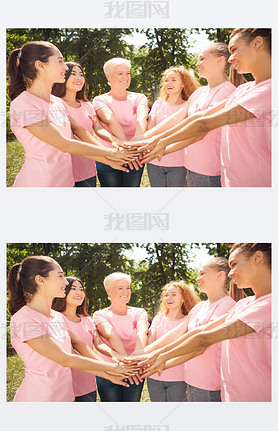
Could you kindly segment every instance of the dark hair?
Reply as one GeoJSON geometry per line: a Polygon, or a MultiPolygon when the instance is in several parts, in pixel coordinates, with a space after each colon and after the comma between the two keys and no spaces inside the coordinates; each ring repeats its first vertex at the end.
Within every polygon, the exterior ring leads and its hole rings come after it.
{"type": "Polygon", "coordinates": [[[29,302],[32,297],[37,291],[37,284],[34,278],[38,275],[46,278],[51,270],[52,271],[54,267],[55,260],[47,256],[32,256],[24,259],[21,263],[17,263],[12,266],[9,272],[8,279],[9,301],[8,303],[9,309],[12,315],[16,313],[20,309],[29,302]]]}
{"type": "Polygon", "coordinates": [[[231,31],[230,35],[230,39],[235,36],[238,35],[244,38],[249,43],[253,40],[258,36],[262,37],[263,38],[270,53],[271,53],[271,28],[236,28],[231,31]]]}
{"type": "Polygon", "coordinates": [[[11,53],[8,60],[8,66],[7,70],[9,79],[8,92],[12,101],[14,99],[29,87],[37,75],[37,70],[34,63],[38,60],[44,63],[48,61],[49,57],[53,55],[53,49],[56,48],[52,43],[43,41],[26,42],[20,49],[14,49],[11,53]]]}
{"type": "Polygon", "coordinates": [[[76,93],[76,99],[86,101],[88,101],[86,90],[86,81],[84,71],[82,67],[79,63],[73,62],[65,62],[65,63],[68,68],[65,75],[65,82],[63,83],[54,83],[52,89],[52,93],[53,95],[61,98],[65,96],[66,94],[66,83],[69,78],[71,75],[72,70],[75,66],[79,67],[83,74],[85,80],[84,85],[81,90],[76,93]]]}
{"type": "Polygon", "coordinates": [[[248,257],[251,257],[255,252],[260,251],[263,253],[266,260],[270,267],[271,269],[271,243],[235,243],[231,246],[230,251],[230,255],[233,251],[238,250],[244,254],[248,257]]]}
{"type": "Polygon", "coordinates": [[[247,82],[242,74],[238,74],[237,72],[228,60],[230,56],[230,51],[229,53],[228,45],[225,43],[217,42],[209,45],[205,50],[210,52],[217,57],[224,57],[226,61],[225,69],[224,70],[227,74],[231,83],[237,87],[245,82],[247,82]]]}
{"type": "MultiPolygon", "coordinates": [[[[72,287],[72,284],[76,281],[80,283],[85,292],[84,286],[82,281],[78,278],[74,277],[66,277],[67,282],[68,280],[68,284],[66,287],[65,294],[66,292],[65,297],[61,298],[54,298],[54,299],[52,303],[52,309],[58,311],[58,312],[62,312],[66,310],[66,298],[70,291],[72,287]]],[[[86,301],[86,293],[85,296],[84,300],[81,305],[77,307],[76,312],[77,314],[82,315],[88,316],[86,301]]]]}
{"type": "Polygon", "coordinates": [[[230,271],[230,269],[227,258],[222,257],[213,257],[213,258],[209,260],[206,264],[206,266],[208,266],[212,268],[216,271],[222,271],[226,274],[225,285],[226,288],[229,292],[229,296],[230,296],[236,301],[237,301],[245,297],[245,293],[242,289],[238,289],[236,285],[232,282],[231,278],[228,275],[230,271]]]}

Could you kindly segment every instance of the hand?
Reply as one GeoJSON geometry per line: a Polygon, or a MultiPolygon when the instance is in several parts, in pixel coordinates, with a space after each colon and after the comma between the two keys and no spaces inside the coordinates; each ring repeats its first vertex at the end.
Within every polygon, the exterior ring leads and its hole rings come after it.
{"type": "Polygon", "coordinates": [[[124,377],[119,375],[113,375],[109,373],[111,372],[103,372],[103,373],[102,377],[109,380],[113,383],[127,387],[131,386],[129,385],[124,377]]]}
{"type": "Polygon", "coordinates": [[[163,359],[159,360],[158,358],[158,360],[154,362],[152,366],[146,368],[143,372],[141,376],[143,378],[149,377],[157,372],[159,376],[160,376],[165,367],[165,362],[163,359]]]}
{"type": "Polygon", "coordinates": [[[111,368],[108,372],[114,375],[118,375],[119,374],[124,376],[125,377],[129,377],[135,375],[135,373],[139,371],[139,368],[137,364],[132,364],[130,363],[128,364],[120,362],[116,364],[112,364],[111,368]]]}
{"type": "Polygon", "coordinates": [[[143,381],[143,380],[139,374],[131,376],[128,379],[128,381],[131,383],[129,384],[134,384],[139,385],[140,382],[143,381]]]}
{"type": "Polygon", "coordinates": [[[136,160],[137,157],[138,159],[138,153],[136,149],[128,149],[118,148],[118,150],[112,150],[111,152],[111,156],[110,154],[106,157],[112,160],[120,161],[124,163],[136,160]]]}
{"type": "Polygon", "coordinates": [[[129,168],[132,170],[135,168],[135,170],[139,170],[140,167],[142,167],[139,160],[135,160],[133,161],[128,163],[129,168]]]}
{"type": "Polygon", "coordinates": [[[153,149],[152,151],[145,153],[145,154],[141,162],[143,163],[147,163],[156,158],[158,158],[158,161],[162,161],[161,160],[165,152],[165,147],[158,143],[153,149]]]}
{"type": "Polygon", "coordinates": [[[155,146],[158,141],[158,138],[152,137],[150,138],[146,138],[141,140],[129,141],[129,143],[128,143],[132,148],[136,147],[140,152],[144,150],[152,150],[155,146]]]}
{"type": "Polygon", "coordinates": [[[114,169],[120,170],[125,172],[129,172],[128,168],[125,166],[122,165],[124,164],[120,161],[113,161],[107,158],[105,158],[106,164],[107,164],[113,168],[114,169]]]}
{"type": "Polygon", "coordinates": [[[145,365],[149,365],[153,364],[158,357],[159,356],[159,352],[154,350],[153,352],[141,355],[135,356],[126,356],[124,357],[125,359],[130,361],[133,363],[137,363],[139,368],[145,365]]]}

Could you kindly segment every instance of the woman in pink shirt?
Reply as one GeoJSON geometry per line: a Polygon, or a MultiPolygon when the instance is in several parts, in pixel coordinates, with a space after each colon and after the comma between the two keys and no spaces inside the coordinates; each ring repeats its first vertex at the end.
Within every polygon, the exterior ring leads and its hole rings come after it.
{"type": "MultiPolygon", "coordinates": [[[[191,95],[199,86],[196,80],[183,66],[178,67],[172,67],[164,71],[161,82],[160,98],[154,102],[148,120],[148,131],[171,115],[179,110],[184,105],[191,95]]],[[[184,166],[184,148],[171,154],[164,156],[162,160],[155,159],[148,163],[147,168],[151,187],[183,187],[187,186],[186,177],[187,172],[184,166]]]]}
{"type": "Polygon", "coordinates": [[[108,364],[103,361],[82,341],[71,332],[62,314],[51,309],[53,298],[65,296],[65,289],[68,283],[65,278],[62,269],[53,258],[42,256],[34,256],[25,258],[20,264],[14,264],[9,271],[8,284],[10,297],[9,302],[9,308],[12,316],[10,321],[11,341],[14,348],[25,364],[25,376],[15,395],[14,401],[32,402],[37,401],[48,402],[65,401],[74,401],[75,396],[73,390],[71,368],[75,368],[107,378],[118,384],[128,385],[122,380],[132,374],[132,367],[119,364],[108,364]],[[81,356],[72,353],[72,348],[79,352],[81,356]]]}
{"type": "MultiPolygon", "coordinates": [[[[97,135],[110,142],[116,147],[118,139],[115,137],[105,129],[100,127],[98,119],[92,104],[89,101],[86,94],[86,83],[84,71],[81,65],[75,62],[67,62],[65,63],[68,68],[65,75],[65,83],[55,83],[52,89],[52,95],[62,98],[67,111],[71,117],[80,125],[86,129],[91,134],[93,129],[97,135]]],[[[73,174],[75,182],[75,187],[96,187],[96,167],[94,161],[77,154],[71,154],[73,174]]]]}
{"type": "Polygon", "coordinates": [[[40,41],[41,42],[28,42],[20,49],[13,50],[9,57],[8,66],[9,87],[8,88],[11,101],[10,109],[11,129],[25,150],[25,161],[15,181],[14,186],[21,187],[72,187],[74,183],[70,153],[76,154],[100,160],[119,169],[127,170],[122,164],[135,158],[130,151],[126,154],[119,150],[106,148],[95,140],[91,134],[72,119],[66,111],[62,101],[51,94],[52,85],[57,82],[63,83],[65,79],[65,74],[67,67],[64,63],[62,55],[52,43],[40,41]],[[72,139],[72,131],[80,140],[72,139]]]}
{"type": "MultiPolygon", "coordinates": [[[[141,308],[127,306],[131,296],[131,291],[130,286],[131,280],[128,274],[115,272],[109,275],[104,279],[104,286],[111,302],[110,307],[94,312],[93,319],[95,324],[100,335],[108,345],[114,348],[120,356],[120,358],[124,355],[130,355],[146,346],[147,341],[148,319],[146,311],[141,308]]],[[[143,386],[143,382],[134,377],[134,383],[127,388],[120,387],[122,385],[115,384],[105,378],[101,378],[97,377],[97,385],[101,401],[114,402],[124,401],[129,402],[139,402],[143,386]]],[[[106,356],[100,354],[101,358],[108,362],[112,362],[112,355],[106,356]]]]}
{"type": "MultiPolygon", "coordinates": [[[[104,64],[103,69],[111,89],[108,93],[95,97],[93,101],[94,108],[101,122],[108,127],[112,134],[121,140],[126,141],[131,139],[145,132],[147,125],[147,121],[148,109],[146,96],[142,94],[127,91],[131,81],[130,66],[130,61],[123,58],[112,58],[104,64]]],[[[97,163],[98,178],[102,187],[139,187],[143,169],[137,162],[133,162],[133,166],[129,163],[130,169],[128,173],[117,170],[102,164],[103,163],[97,163]]],[[[111,147],[111,145],[105,141],[99,140],[106,146],[111,147]]]]}
{"type": "MultiPolygon", "coordinates": [[[[158,354],[169,351],[169,343],[174,343],[182,335],[214,320],[226,313],[234,306],[236,302],[229,294],[228,290],[230,282],[228,275],[230,270],[227,259],[219,257],[210,259],[200,270],[197,279],[199,287],[199,291],[205,293],[208,299],[197,304],[190,311],[187,317],[179,326],[168,333],[162,338],[146,348],[144,352],[151,352],[149,359],[154,360],[158,354]]],[[[219,344],[211,347],[199,357],[193,359],[185,364],[183,377],[187,385],[187,401],[202,402],[207,401],[214,402],[221,401],[220,392],[220,367],[221,345],[219,344]]]]}
{"type": "Polygon", "coordinates": [[[182,121],[173,128],[137,144],[142,145],[141,150],[154,149],[143,158],[143,162],[148,162],[154,157],[162,158],[163,153],[167,154],[184,148],[203,138],[205,134],[222,126],[220,161],[221,165],[221,184],[225,187],[271,187],[271,29],[257,28],[239,28],[233,30],[230,36],[229,47],[230,55],[229,60],[239,74],[251,73],[255,80],[241,85],[227,98],[215,106],[204,111],[193,115],[182,121]]]}
{"type": "MultiPolygon", "coordinates": [[[[187,319],[188,314],[193,307],[197,304],[198,298],[190,288],[183,281],[177,282],[172,281],[164,286],[161,299],[161,314],[156,315],[153,320],[149,331],[147,344],[151,346],[152,343],[187,319]]],[[[152,402],[178,402],[187,401],[186,396],[186,390],[187,386],[184,380],[184,366],[182,365],[163,371],[161,375],[155,374],[150,377],[147,381],[150,397],[152,402]]]]}
{"type": "Polygon", "coordinates": [[[251,287],[255,296],[249,296],[237,302],[231,310],[211,323],[192,330],[168,346],[168,351],[160,356],[144,376],[148,376],[159,369],[163,369],[166,361],[166,368],[188,361],[187,366],[191,363],[191,359],[206,352],[222,341],[220,370],[221,380],[221,399],[225,402],[271,402],[271,243],[236,243],[231,247],[229,259],[230,270],[229,275],[239,289],[251,287]]]}

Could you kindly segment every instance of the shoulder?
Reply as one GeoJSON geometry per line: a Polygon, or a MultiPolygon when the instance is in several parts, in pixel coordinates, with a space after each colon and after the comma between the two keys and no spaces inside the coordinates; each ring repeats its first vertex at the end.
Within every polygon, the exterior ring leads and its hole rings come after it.
{"type": "Polygon", "coordinates": [[[23,104],[25,108],[26,106],[31,106],[35,109],[41,107],[44,103],[42,99],[31,94],[26,91],[24,91],[11,102],[10,107],[12,109],[16,109],[18,108],[22,110],[23,104]]]}
{"type": "Polygon", "coordinates": [[[143,308],[134,307],[130,307],[130,311],[131,315],[135,317],[136,318],[147,318],[147,313],[145,309],[143,308]]]}
{"type": "Polygon", "coordinates": [[[142,103],[147,104],[147,99],[145,95],[141,93],[129,92],[128,96],[130,100],[132,100],[135,104],[142,103]]]}

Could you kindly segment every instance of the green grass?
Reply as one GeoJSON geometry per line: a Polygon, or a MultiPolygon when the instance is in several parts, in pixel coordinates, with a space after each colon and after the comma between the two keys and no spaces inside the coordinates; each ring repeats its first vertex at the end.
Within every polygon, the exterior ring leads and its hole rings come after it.
{"type": "MultiPolygon", "coordinates": [[[[15,139],[7,142],[7,147],[6,170],[6,176],[7,180],[6,183],[7,187],[12,187],[16,176],[20,169],[24,161],[24,150],[20,143],[15,139]]],[[[148,176],[146,166],[145,166],[142,177],[140,187],[150,187],[149,179],[148,176]]],[[[100,187],[99,181],[97,179],[97,187],[100,187]]]]}
{"type": "MultiPolygon", "coordinates": [[[[24,377],[25,370],[23,362],[17,354],[13,354],[7,357],[7,401],[9,402],[13,400],[14,396],[24,377]]],[[[150,400],[146,381],[145,381],[141,397],[141,402],[149,402],[150,400]]],[[[99,396],[97,393],[97,401],[100,402],[99,396]]]]}

